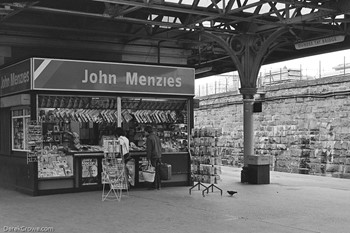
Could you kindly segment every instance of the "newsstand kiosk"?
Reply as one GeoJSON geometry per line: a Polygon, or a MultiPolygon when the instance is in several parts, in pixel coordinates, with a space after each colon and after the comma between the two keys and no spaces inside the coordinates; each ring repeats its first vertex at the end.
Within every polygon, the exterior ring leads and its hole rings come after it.
{"type": "Polygon", "coordinates": [[[105,138],[113,137],[115,127],[122,127],[130,141],[130,153],[132,158],[128,165],[134,173],[133,178],[134,188],[141,187],[145,185],[140,169],[146,162],[144,127],[148,125],[155,127],[162,141],[163,155],[162,161],[172,165],[172,178],[162,182],[162,186],[177,186],[190,185],[190,156],[187,149],[190,129],[193,125],[194,69],[187,68],[87,61],[39,58],[31,58],[2,69],[0,73],[1,88],[0,123],[0,184],[34,195],[39,195],[102,189],[101,173],[102,167],[101,162],[104,155],[100,142],[105,138]]]}

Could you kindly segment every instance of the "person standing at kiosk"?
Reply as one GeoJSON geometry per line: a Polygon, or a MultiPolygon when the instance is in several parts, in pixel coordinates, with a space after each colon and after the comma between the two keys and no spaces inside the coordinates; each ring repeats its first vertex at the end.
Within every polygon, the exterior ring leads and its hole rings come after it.
{"type": "Polygon", "coordinates": [[[155,133],[152,127],[150,126],[146,126],[145,129],[146,134],[147,138],[146,143],[147,158],[155,168],[155,179],[154,181],[149,188],[150,189],[160,189],[161,185],[160,172],[160,166],[161,162],[162,150],[161,143],[159,138],[155,133]]]}
{"type": "Polygon", "coordinates": [[[117,127],[115,130],[115,135],[117,138],[121,146],[121,155],[123,158],[125,166],[126,176],[129,184],[133,186],[134,186],[134,173],[132,169],[128,166],[128,162],[132,159],[129,152],[129,139],[125,136],[125,132],[121,127],[117,127]]]}
{"type": "Polygon", "coordinates": [[[124,131],[121,127],[117,127],[115,130],[115,132],[117,139],[118,139],[121,146],[121,155],[123,156],[125,164],[126,163],[127,163],[130,158],[129,151],[129,139],[125,136],[125,132],[124,131]]]}

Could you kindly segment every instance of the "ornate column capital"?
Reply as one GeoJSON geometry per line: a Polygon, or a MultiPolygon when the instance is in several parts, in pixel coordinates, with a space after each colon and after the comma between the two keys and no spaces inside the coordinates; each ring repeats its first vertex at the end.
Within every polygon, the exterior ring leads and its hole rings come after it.
{"type": "Polygon", "coordinates": [[[243,99],[254,99],[254,95],[256,94],[258,89],[256,88],[240,88],[239,90],[242,95],[243,95],[243,99]]]}

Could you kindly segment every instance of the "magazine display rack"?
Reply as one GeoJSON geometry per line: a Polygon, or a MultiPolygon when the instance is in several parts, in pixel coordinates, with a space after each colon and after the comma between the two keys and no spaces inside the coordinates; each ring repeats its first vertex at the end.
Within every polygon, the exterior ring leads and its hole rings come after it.
{"type": "Polygon", "coordinates": [[[120,155],[121,150],[121,146],[118,140],[104,140],[103,143],[104,153],[105,157],[102,161],[102,182],[103,186],[102,201],[109,200],[116,200],[120,201],[121,199],[123,190],[126,190],[128,193],[128,185],[126,173],[126,169],[123,156],[120,155]]]}
{"type": "Polygon", "coordinates": [[[36,121],[30,121],[28,125],[27,142],[28,146],[27,159],[27,164],[30,162],[38,162],[38,158],[41,157],[42,152],[43,148],[42,126],[41,122],[36,121]]]}
{"type": "Polygon", "coordinates": [[[191,172],[192,180],[196,183],[188,190],[191,195],[191,190],[197,186],[199,191],[201,186],[205,187],[204,188],[201,195],[205,196],[205,192],[209,193],[210,188],[213,193],[215,188],[220,191],[222,196],[222,190],[216,185],[220,179],[221,169],[221,158],[219,150],[217,146],[218,138],[222,133],[222,129],[207,127],[209,128],[193,129],[192,136],[193,137],[191,151],[192,149],[191,158],[191,172]],[[208,186],[204,184],[209,184],[208,186]]]}

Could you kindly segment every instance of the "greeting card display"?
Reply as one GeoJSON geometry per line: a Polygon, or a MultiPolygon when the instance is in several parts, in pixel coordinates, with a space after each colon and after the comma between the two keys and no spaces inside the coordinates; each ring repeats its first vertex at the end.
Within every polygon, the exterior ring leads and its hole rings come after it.
{"type": "Polygon", "coordinates": [[[222,190],[215,185],[221,180],[220,176],[221,172],[221,154],[217,146],[218,141],[218,137],[222,135],[222,129],[218,128],[208,127],[206,128],[197,128],[193,129],[192,133],[191,156],[191,175],[192,181],[196,183],[195,185],[190,188],[190,195],[193,188],[198,187],[198,191],[202,185],[205,188],[202,193],[204,197],[205,190],[208,194],[210,188],[212,189],[212,193],[214,188],[220,190],[222,196],[222,190]],[[204,185],[209,183],[209,186],[204,185]]]}

